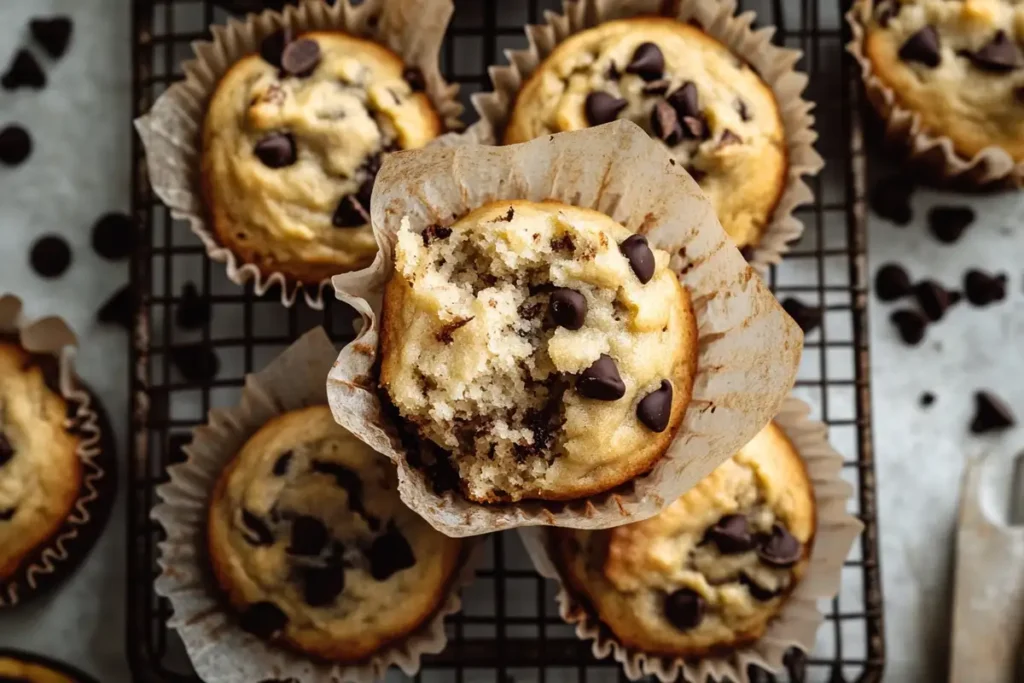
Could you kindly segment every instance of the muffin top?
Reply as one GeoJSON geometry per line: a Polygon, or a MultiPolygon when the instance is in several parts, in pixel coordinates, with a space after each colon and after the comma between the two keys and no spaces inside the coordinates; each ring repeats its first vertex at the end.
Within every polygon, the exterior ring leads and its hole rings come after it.
{"type": "Polygon", "coordinates": [[[403,219],[395,251],[395,272],[386,289],[382,330],[382,385],[401,416],[417,435],[448,454],[467,497],[478,502],[512,501],[530,498],[565,500],[607,490],[649,469],[665,450],[680,423],[691,393],[697,351],[695,321],[689,297],[668,265],[670,258],[602,213],[553,202],[504,201],[482,206],[448,227],[432,226],[416,234],[403,219]]]}
{"type": "Polygon", "coordinates": [[[926,132],[951,138],[958,153],[970,158],[986,147],[997,146],[1004,149],[1017,161],[1024,161],[1024,3],[1020,0],[967,0],[952,2],[941,0],[884,0],[875,3],[867,31],[865,50],[876,74],[894,93],[898,102],[919,115],[926,132]]]}
{"type": "Polygon", "coordinates": [[[329,659],[355,662],[414,630],[444,602],[464,544],[444,536],[400,502],[394,465],[335,423],[328,406],[317,406],[280,415],[265,425],[245,445],[220,478],[209,513],[209,549],[218,581],[240,613],[242,626],[260,637],[279,639],[297,649],[329,659]]]}
{"type": "Polygon", "coordinates": [[[757,244],[783,189],[787,168],[784,131],[773,93],[745,62],[697,27],[668,18],[646,17],[608,22],[572,36],[555,48],[519,92],[505,135],[505,144],[520,142],[551,133],[581,129],[619,119],[630,119],[661,141],[697,181],[713,205],[724,228],[740,247],[757,244]]]}
{"type": "Polygon", "coordinates": [[[758,639],[806,570],[815,524],[814,495],[802,460],[777,424],[771,423],[735,455],[653,519],[602,531],[551,530],[552,552],[571,593],[577,595],[628,647],[670,656],[701,656],[758,639]]]}
{"type": "Polygon", "coordinates": [[[382,156],[392,150],[421,147],[441,132],[441,123],[427,96],[421,71],[405,67],[399,57],[383,46],[339,32],[315,32],[288,42],[281,32],[265,39],[259,54],[246,57],[233,66],[218,85],[207,112],[203,135],[203,190],[219,240],[246,260],[300,281],[315,282],[340,272],[361,268],[372,262],[376,247],[368,219],[370,195],[382,156]]]}

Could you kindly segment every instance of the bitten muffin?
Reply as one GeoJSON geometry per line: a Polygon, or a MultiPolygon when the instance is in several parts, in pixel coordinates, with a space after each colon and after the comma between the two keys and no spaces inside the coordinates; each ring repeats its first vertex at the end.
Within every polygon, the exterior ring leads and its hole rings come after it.
{"type": "Polygon", "coordinates": [[[695,26],[667,18],[643,17],[608,22],[576,34],[557,46],[523,86],[516,99],[504,137],[505,144],[520,142],[551,133],[574,130],[628,118],[662,141],[700,185],[717,212],[718,218],[738,247],[756,247],[784,189],[788,167],[784,127],[772,91],[745,61],[695,26]]]}
{"type": "Polygon", "coordinates": [[[288,412],[270,421],[249,440],[219,478],[208,514],[208,547],[217,581],[239,613],[242,627],[256,635],[321,658],[348,663],[363,661],[389,644],[406,637],[434,615],[446,601],[465,548],[463,542],[443,536],[400,502],[394,465],[335,423],[327,405],[288,412]]]}
{"type": "Polygon", "coordinates": [[[940,0],[885,0],[875,3],[866,30],[864,51],[876,75],[894,94],[899,105],[919,115],[924,130],[933,135],[951,138],[956,153],[970,158],[988,146],[1002,147],[1016,162],[1024,161],[1024,3],[1017,0],[965,0],[959,3],[940,0]]]}
{"type": "Polygon", "coordinates": [[[397,237],[394,271],[383,298],[380,383],[407,428],[455,469],[463,494],[472,501],[489,503],[529,499],[566,500],[606,491],[650,469],[673,440],[690,399],[696,361],[696,326],[690,298],[669,266],[669,254],[655,248],[602,213],[553,202],[504,201],[483,206],[447,227],[431,226],[417,234],[404,219],[397,237]]]}
{"type": "Polygon", "coordinates": [[[377,249],[368,221],[370,195],[383,155],[394,150],[421,147],[441,132],[441,123],[428,98],[422,73],[417,68],[405,68],[399,57],[381,45],[338,32],[316,32],[289,41],[282,32],[265,39],[258,54],[241,59],[221,80],[212,98],[204,123],[202,177],[203,193],[217,239],[244,261],[302,283],[316,283],[332,275],[369,266],[377,249]]]}
{"type": "Polygon", "coordinates": [[[748,444],[660,514],[646,521],[601,531],[554,529],[549,532],[551,553],[569,592],[615,634],[616,639],[632,649],[662,656],[698,657],[719,654],[760,638],[806,570],[816,522],[813,492],[802,460],[779,427],[772,422],[748,444]]]}
{"type": "Polygon", "coordinates": [[[83,477],[82,464],[78,455],[79,438],[67,431],[67,404],[54,383],[34,357],[13,341],[0,341],[0,583],[12,577],[33,555],[43,545],[60,530],[78,498],[83,477]]]}

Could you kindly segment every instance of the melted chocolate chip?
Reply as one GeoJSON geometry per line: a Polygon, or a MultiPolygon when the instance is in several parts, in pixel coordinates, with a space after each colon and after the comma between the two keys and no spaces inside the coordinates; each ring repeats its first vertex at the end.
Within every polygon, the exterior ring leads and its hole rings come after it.
{"type": "Polygon", "coordinates": [[[670,422],[673,393],[672,384],[667,380],[662,380],[659,388],[646,395],[638,404],[636,411],[639,421],[651,430],[657,433],[663,432],[670,422]]]}
{"type": "Polygon", "coordinates": [[[580,292],[566,288],[555,288],[550,297],[550,310],[552,318],[557,325],[570,330],[578,330],[583,326],[588,310],[587,300],[580,292]]]}
{"type": "Polygon", "coordinates": [[[287,451],[277,458],[273,466],[272,470],[273,476],[283,476],[287,474],[294,456],[293,451],[287,451]]]}
{"type": "Polygon", "coordinates": [[[175,312],[175,320],[178,327],[187,330],[193,330],[200,329],[211,320],[211,305],[209,299],[201,296],[193,283],[188,282],[183,287],[180,301],[175,312]]]}
{"type": "Polygon", "coordinates": [[[136,301],[135,290],[129,285],[125,285],[114,293],[101,307],[97,313],[97,320],[103,324],[111,324],[120,326],[127,330],[131,329],[136,301]]]}
{"type": "Polygon", "coordinates": [[[978,390],[975,394],[975,412],[970,425],[970,431],[975,434],[981,434],[1005,429],[1014,425],[1016,421],[1013,413],[1004,401],[990,392],[978,390]]]}
{"type": "Polygon", "coordinates": [[[14,454],[14,449],[8,438],[4,433],[0,432],[0,467],[1,467],[11,460],[14,454]]]}
{"type": "Polygon", "coordinates": [[[398,572],[413,566],[416,560],[412,550],[407,540],[396,528],[392,527],[384,534],[374,539],[369,552],[369,558],[371,566],[371,574],[376,581],[384,581],[394,574],[398,572]]]}
{"type": "Polygon", "coordinates": [[[285,133],[273,133],[257,142],[254,148],[254,155],[267,167],[275,169],[289,166],[295,163],[297,157],[295,145],[292,135],[285,133]]]}
{"type": "Polygon", "coordinates": [[[629,262],[632,269],[642,284],[649,282],[653,277],[655,269],[655,261],[653,253],[649,246],[647,239],[641,235],[631,235],[619,245],[619,249],[629,262]]]}
{"type": "Polygon", "coordinates": [[[278,31],[266,37],[261,43],[259,53],[262,59],[273,66],[280,69],[282,66],[282,56],[285,48],[291,40],[291,34],[290,30],[286,28],[278,31]]]}
{"type": "Polygon", "coordinates": [[[606,354],[601,354],[597,360],[578,377],[576,384],[577,391],[585,397],[605,401],[614,401],[622,398],[625,392],[625,386],[620,376],[614,360],[606,354]]]}
{"type": "Polygon", "coordinates": [[[333,603],[344,590],[345,586],[345,567],[332,563],[325,567],[306,568],[302,571],[301,578],[303,586],[303,597],[306,603],[312,607],[322,607],[333,603]]]}
{"type": "Polygon", "coordinates": [[[739,582],[747,587],[750,594],[754,599],[763,602],[768,601],[778,596],[778,592],[765,588],[756,583],[755,581],[745,574],[741,574],[739,578],[739,582]]]}
{"type": "Polygon", "coordinates": [[[9,166],[15,166],[24,162],[31,153],[33,146],[31,137],[26,129],[16,123],[0,130],[0,163],[9,166]]]}
{"type": "Polygon", "coordinates": [[[138,231],[132,218],[126,214],[118,212],[113,212],[102,215],[93,225],[91,239],[93,248],[96,253],[104,258],[111,260],[120,260],[128,258],[136,251],[138,244],[138,231]]]}
{"type": "Polygon", "coordinates": [[[294,555],[314,556],[319,554],[326,545],[329,539],[329,533],[323,522],[316,518],[308,515],[300,515],[293,520],[292,524],[290,545],[287,551],[294,555]]]}
{"type": "Polygon", "coordinates": [[[667,620],[677,629],[684,632],[692,629],[699,625],[703,618],[706,607],[706,603],[700,594],[690,588],[682,588],[668,595],[665,600],[664,607],[664,613],[667,620]]]}
{"type": "Polygon", "coordinates": [[[349,509],[365,517],[366,513],[363,503],[363,489],[361,480],[355,472],[340,464],[324,461],[314,460],[312,464],[313,471],[331,476],[335,479],[336,485],[347,492],[349,509]]]}
{"type": "Polygon", "coordinates": [[[617,98],[608,93],[597,91],[587,95],[584,105],[585,116],[590,126],[605,124],[615,120],[618,115],[629,104],[625,99],[617,98]]]}
{"type": "Polygon", "coordinates": [[[418,67],[406,67],[403,71],[402,77],[409,85],[413,92],[422,92],[426,90],[426,81],[423,73],[418,67]]]}
{"type": "Polygon", "coordinates": [[[7,90],[13,90],[23,87],[38,89],[45,87],[46,83],[46,77],[35,57],[27,50],[21,49],[16,54],[8,70],[0,79],[0,86],[7,90]]]}
{"type": "Polygon", "coordinates": [[[242,523],[251,534],[242,534],[246,541],[255,546],[273,545],[274,541],[274,537],[270,529],[264,521],[255,514],[243,509],[242,512],[242,523]]]}
{"type": "Polygon", "coordinates": [[[433,242],[437,240],[443,240],[448,238],[452,232],[451,228],[437,225],[431,225],[426,228],[422,234],[424,246],[428,246],[433,242]]]}
{"type": "Polygon", "coordinates": [[[782,524],[776,523],[769,534],[762,535],[757,539],[758,543],[757,554],[764,563],[777,568],[787,568],[792,566],[802,557],[802,545],[782,524]]]}
{"type": "Polygon", "coordinates": [[[974,65],[980,69],[993,72],[1004,72],[1013,70],[1021,66],[1021,58],[1020,51],[1012,39],[1002,30],[998,30],[991,41],[976,51],[968,55],[974,65]]]}
{"type": "Polygon", "coordinates": [[[900,49],[898,55],[903,61],[920,63],[932,68],[937,67],[941,61],[940,42],[939,34],[934,27],[929,25],[922,28],[907,39],[900,49]]]}
{"type": "Polygon", "coordinates": [[[314,40],[302,38],[291,42],[286,45],[281,55],[281,67],[287,74],[297,77],[305,77],[311,74],[321,61],[321,51],[318,43],[314,40]]]}
{"type": "Polygon", "coordinates": [[[630,62],[625,69],[627,73],[638,75],[645,81],[652,81],[661,79],[664,72],[665,64],[663,53],[655,43],[646,42],[639,45],[635,51],[630,62]]]}
{"type": "Polygon", "coordinates": [[[651,128],[657,137],[670,146],[674,146],[682,140],[683,130],[675,109],[665,101],[657,101],[651,113],[651,128]]]}
{"type": "Polygon", "coordinates": [[[72,23],[69,17],[62,16],[56,16],[45,18],[37,18],[30,20],[29,25],[30,33],[36,41],[51,58],[58,59],[64,55],[69,44],[72,32],[72,23]]]}
{"type": "Polygon", "coordinates": [[[716,545],[722,554],[736,554],[746,552],[754,548],[754,541],[747,517],[742,514],[730,514],[722,517],[708,530],[705,538],[716,545]]]}
{"type": "Polygon", "coordinates": [[[246,631],[260,638],[269,639],[284,629],[288,621],[287,616],[278,606],[271,602],[264,601],[249,605],[240,616],[240,626],[246,631]]]}
{"type": "Polygon", "coordinates": [[[902,309],[893,312],[890,316],[890,321],[895,325],[900,336],[907,345],[915,345],[919,343],[923,340],[928,320],[923,314],[915,310],[906,309],[902,309]]]}
{"type": "Polygon", "coordinates": [[[910,278],[906,270],[898,264],[886,264],[877,271],[875,278],[875,291],[878,298],[882,301],[893,301],[908,295],[912,290],[910,278]]]}

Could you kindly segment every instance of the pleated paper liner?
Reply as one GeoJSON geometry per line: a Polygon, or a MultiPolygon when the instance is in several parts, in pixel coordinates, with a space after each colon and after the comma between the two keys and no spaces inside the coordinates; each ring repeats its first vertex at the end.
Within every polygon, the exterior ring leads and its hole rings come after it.
{"type": "Polygon", "coordinates": [[[81,483],[77,498],[63,524],[43,543],[26,556],[11,576],[0,581],[0,609],[16,606],[55,588],[78,568],[104,529],[116,494],[116,452],[114,434],[105,413],[75,373],[74,366],[77,342],[74,334],[63,320],[53,316],[31,321],[23,316],[21,299],[6,293],[0,297],[0,337],[16,342],[32,355],[34,363],[41,366],[49,388],[62,396],[69,407],[65,427],[79,437],[77,452],[82,468],[81,483]]]}
{"type": "Polygon", "coordinates": [[[521,87],[559,45],[573,35],[609,20],[648,15],[672,16],[682,22],[695,22],[709,35],[722,43],[752,66],[773,92],[783,121],[787,145],[788,169],[785,186],[758,243],[750,256],[750,263],[762,272],[771,264],[779,263],[791,243],[799,239],[804,226],[793,214],[797,208],[813,201],[813,195],[804,178],[816,175],[825,164],[812,145],[817,140],[812,113],[813,104],[801,98],[809,78],[793,68],[801,55],[800,51],[777,47],[771,41],[775,27],[752,30],[755,13],[751,11],[735,16],[736,0],[680,0],[673,2],[658,0],[569,0],[563,4],[563,14],[546,13],[544,24],[527,26],[528,49],[507,51],[510,66],[494,66],[490,68],[494,91],[472,95],[472,101],[481,118],[463,134],[468,141],[483,144],[499,144],[521,87]]]}
{"type": "Polygon", "coordinates": [[[864,51],[868,23],[871,18],[873,2],[869,0],[856,0],[846,16],[846,20],[851,29],[852,39],[845,47],[859,65],[867,98],[882,120],[887,142],[905,149],[916,171],[930,181],[965,188],[983,188],[1003,186],[1024,186],[1024,161],[1015,161],[1007,151],[997,146],[988,147],[969,158],[959,153],[950,138],[927,131],[918,113],[902,106],[895,92],[875,74],[873,66],[864,51]]]}
{"type": "Polygon", "coordinates": [[[769,624],[764,636],[750,645],[738,648],[727,655],[690,661],[647,654],[619,643],[595,615],[564,586],[557,568],[549,553],[549,533],[543,529],[521,529],[519,533],[538,573],[560,583],[556,597],[561,618],[575,627],[577,637],[591,642],[594,657],[615,659],[632,681],[652,674],[665,683],[682,680],[699,683],[711,680],[730,680],[736,683],[752,683],[747,672],[751,665],[773,672],[781,671],[786,652],[794,647],[807,652],[813,650],[816,634],[824,618],[818,607],[819,601],[833,598],[839,591],[842,567],[854,541],[863,529],[863,524],[846,509],[854,488],[840,477],[843,459],[829,444],[826,425],[809,418],[809,405],[797,399],[787,398],[775,420],[804,460],[814,490],[817,524],[807,572],[786,600],[780,612],[769,624]]]}
{"type": "Polygon", "coordinates": [[[459,571],[452,578],[447,598],[432,616],[405,638],[387,647],[362,664],[346,665],[316,659],[270,643],[244,631],[213,578],[206,550],[206,527],[210,497],[223,470],[253,434],[276,415],[326,402],[324,379],[336,357],[336,350],[321,327],[308,332],[257,374],[248,375],[237,407],[211,411],[206,424],[195,429],[191,443],[184,448],[188,461],[168,468],[169,482],[156,489],[160,501],[151,516],[163,526],[168,539],[160,543],[158,561],[162,571],[155,584],[156,593],[169,599],[174,615],[168,623],[181,637],[195,670],[206,683],[250,683],[271,678],[309,683],[368,682],[382,678],[389,666],[396,666],[409,675],[417,673],[422,655],[438,653],[445,647],[444,617],[461,609],[458,591],[472,579],[477,561],[477,544],[467,544],[459,571]]]}
{"type": "Polygon", "coordinates": [[[631,122],[621,121],[589,129],[543,137],[523,144],[506,146],[440,145],[395,154],[383,164],[372,199],[372,226],[380,249],[372,267],[333,278],[337,296],[355,308],[364,322],[359,336],[343,349],[328,378],[328,393],[335,420],[398,465],[401,499],[438,529],[451,536],[469,536],[532,524],[588,528],[610,527],[652,516],[726,460],[770,420],[793,384],[802,345],[802,333],[734,247],[699,188],[663,147],[631,122]],[[431,225],[446,226],[481,205],[506,199],[551,200],[604,212],[632,231],[645,233],[652,245],[674,254],[671,264],[692,298],[697,327],[697,366],[692,397],[676,439],[651,471],[612,491],[565,503],[535,501],[498,505],[472,503],[456,493],[437,494],[425,473],[410,465],[392,420],[384,413],[378,393],[377,363],[383,290],[394,269],[393,250],[399,223],[407,215],[414,230],[421,231],[431,225]]]}
{"type": "Polygon", "coordinates": [[[440,45],[453,10],[452,0],[366,0],[354,6],[352,0],[339,0],[331,6],[322,0],[306,0],[298,6],[288,5],[281,13],[270,10],[248,16],[243,20],[232,18],[223,26],[211,26],[213,40],[193,43],[195,58],[183,64],[185,79],[166,89],[147,114],[134,121],[145,150],[149,179],[155,193],[169,207],[174,218],[187,220],[192,231],[200,238],[210,259],[225,264],[228,278],[240,286],[251,280],[256,294],[261,296],[274,286],[280,287],[282,305],[293,306],[300,292],[308,305],[317,310],[323,308],[323,291],[330,281],[302,285],[279,272],[265,272],[252,263],[246,263],[218,241],[212,225],[207,225],[208,215],[201,190],[202,132],[207,106],[220,80],[237,61],[258,51],[262,39],[287,25],[297,34],[313,31],[340,31],[379,42],[394,51],[405,63],[422,69],[427,86],[427,93],[446,130],[458,130],[463,106],[457,101],[458,86],[445,83],[438,66],[440,45]]]}

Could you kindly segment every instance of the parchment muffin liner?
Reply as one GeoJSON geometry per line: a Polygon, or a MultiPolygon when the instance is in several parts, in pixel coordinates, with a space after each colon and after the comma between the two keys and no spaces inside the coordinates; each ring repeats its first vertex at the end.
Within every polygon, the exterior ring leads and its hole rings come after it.
{"type": "Polygon", "coordinates": [[[792,386],[802,346],[802,333],[732,244],[697,185],[660,144],[631,122],[619,121],[586,130],[557,134],[510,146],[440,145],[394,154],[381,168],[372,199],[371,223],[380,249],[370,268],[333,277],[336,294],[358,311],[364,323],[359,335],[343,349],[328,378],[328,397],[336,420],[369,445],[397,462],[402,500],[442,532],[458,538],[527,525],[549,525],[588,528],[610,527],[652,516],[728,458],[771,419],[792,386]],[[675,440],[651,471],[612,491],[568,502],[529,501],[500,505],[472,503],[457,493],[436,494],[426,474],[410,465],[391,418],[383,411],[378,390],[379,323],[384,288],[394,269],[394,244],[401,219],[407,216],[414,231],[433,225],[447,226],[476,207],[502,199],[553,200],[603,212],[673,255],[670,263],[691,295],[697,327],[697,364],[692,397],[675,440]]]}
{"type": "Polygon", "coordinates": [[[929,179],[941,183],[950,183],[958,186],[979,188],[999,185],[1024,186],[1024,161],[1016,162],[1007,151],[997,146],[987,147],[969,159],[957,152],[951,137],[934,134],[925,129],[920,115],[915,111],[902,106],[895,92],[876,75],[870,60],[864,50],[868,24],[871,19],[873,4],[871,0],[856,0],[845,16],[853,37],[846,48],[859,65],[867,99],[883,121],[887,141],[905,148],[910,161],[929,179]]]}
{"type": "Polygon", "coordinates": [[[769,265],[779,263],[791,243],[800,238],[805,227],[793,214],[797,208],[813,201],[813,195],[804,178],[816,175],[825,164],[813,146],[818,136],[814,129],[813,104],[801,98],[809,77],[793,69],[802,52],[775,46],[771,41],[775,28],[751,29],[755,14],[752,10],[736,16],[736,0],[682,0],[672,3],[656,0],[565,0],[562,14],[545,13],[545,24],[526,26],[529,48],[505,52],[511,65],[489,67],[494,91],[472,94],[472,102],[481,118],[462,135],[470,142],[499,145],[520,89],[558,45],[573,35],[609,20],[648,15],[673,16],[683,22],[692,21],[751,65],[773,92],[784,126],[788,164],[786,182],[758,244],[753,246],[748,259],[762,273],[769,265]]]}
{"type": "Polygon", "coordinates": [[[786,652],[793,646],[809,653],[813,648],[817,631],[824,618],[818,607],[818,601],[835,597],[840,587],[842,566],[855,540],[863,530],[863,524],[847,510],[847,503],[853,493],[853,487],[839,476],[844,458],[829,445],[827,425],[809,418],[810,407],[800,399],[788,398],[774,419],[805,462],[814,493],[816,510],[816,529],[807,571],[785,602],[780,612],[768,625],[765,635],[751,645],[738,648],[727,655],[690,661],[647,654],[618,642],[609,629],[566,588],[550,552],[548,529],[519,529],[519,534],[538,573],[559,583],[556,599],[561,619],[574,626],[578,638],[591,641],[594,657],[615,659],[632,681],[652,674],[665,683],[682,679],[697,683],[710,680],[749,683],[748,666],[754,665],[775,673],[781,670],[786,652]]]}
{"type": "Polygon", "coordinates": [[[171,86],[159,97],[148,113],[133,122],[145,149],[149,179],[154,192],[169,207],[174,218],[187,220],[192,231],[200,238],[210,259],[225,264],[228,279],[241,286],[252,279],[255,292],[261,296],[276,285],[280,287],[282,305],[293,306],[300,291],[310,308],[323,309],[323,291],[330,280],[304,284],[286,277],[283,273],[262,271],[256,264],[245,262],[218,241],[208,217],[201,186],[202,132],[206,110],[220,80],[237,61],[258,51],[261,40],[287,25],[296,34],[313,31],[341,31],[386,45],[408,65],[419,67],[425,76],[427,93],[446,130],[460,130],[462,107],[457,98],[459,86],[446,83],[439,69],[439,51],[453,8],[452,0],[367,0],[353,7],[352,0],[339,0],[331,6],[322,0],[306,0],[299,5],[288,5],[280,12],[269,10],[211,27],[212,40],[192,43],[195,58],[182,64],[184,80],[171,86]]]}
{"type": "Polygon", "coordinates": [[[389,666],[396,666],[409,675],[417,673],[422,655],[439,653],[447,643],[443,618],[460,610],[459,590],[471,580],[479,560],[479,543],[466,543],[459,569],[451,580],[448,596],[435,613],[407,637],[386,647],[361,664],[345,665],[314,658],[267,642],[243,630],[212,575],[206,548],[206,528],[210,499],[221,473],[252,435],[271,419],[286,412],[326,403],[324,379],[338,353],[322,328],[315,328],[299,339],[258,373],[247,375],[238,405],[228,409],[210,411],[207,422],[193,431],[191,443],[183,448],[188,460],[168,468],[169,481],[156,489],[160,502],[150,515],[165,529],[167,539],[159,544],[158,563],[162,571],[155,583],[155,592],[171,601],[173,616],[167,624],[179,633],[198,676],[208,683],[247,683],[269,679],[293,680],[303,683],[366,683],[382,678],[389,666]]]}
{"type": "Polygon", "coordinates": [[[71,574],[92,547],[108,516],[115,492],[116,472],[108,471],[103,456],[103,448],[110,445],[112,434],[104,434],[94,405],[88,392],[84,390],[74,370],[77,341],[69,326],[60,318],[51,316],[32,321],[23,317],[21,300],[16,296],[5,293],[0,299],[0,337],[16,341],[28,352],[53,359],[52,367],[44,367],[44,375],[53,372],[53,387],[66,401],[70,414],[65,420],[65,428],[79,435],[79,444],[76,452],[82,464],[82,478],[78,497],[63,525],[48,539],[28,555],[12,576],[5,580],[0,579],[0,609],[17,605],[53,587],[71,574]]]}

